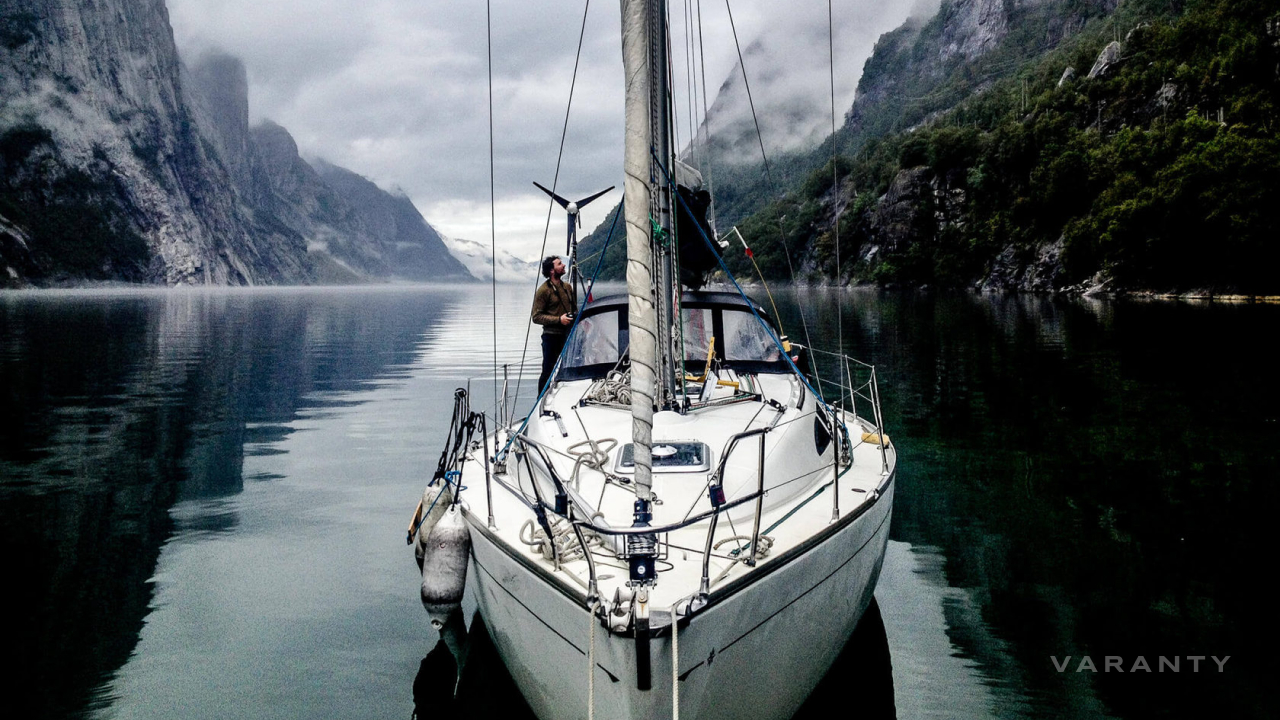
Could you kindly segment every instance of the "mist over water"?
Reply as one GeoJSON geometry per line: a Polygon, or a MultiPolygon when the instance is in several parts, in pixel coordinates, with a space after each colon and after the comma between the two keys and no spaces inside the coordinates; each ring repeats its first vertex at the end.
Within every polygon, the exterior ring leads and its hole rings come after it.
{"type": "MultiPolygon", "coordinates": [[[[24,660],[2,677],[20,715],[35,717],[407,717],[444,662],[417,596],[417,573],[404,529],[442,446],[454,389],[471,383],[474,409],[492,408],[496,364],[519,363],[532,288],[499,287],[496,335],[489,287],[7,293],[0,296],[0,409],[10,420],[0,432],[0,526],[10,558],[11,653],[24,660]]],[[[778,293],[782,322],[793,339],[803,337],[877,364],[889,432],[901,453],[895,516],[873,621],[863,625],[804,714],[846,693],[851,676],[876,703],[874,717],[1086,717],[1267,716],[1266,678],[1276,669],[1261,638],[1269,602],[1255,588],[1275,493],[1279,385],[1265,347],[1280,308],[800,290],[778,293]],[[1083,655],[1123,658],[1203,655],[1232,656],[1221,674],[1207,659],[1198,674],[1074,672],[1083,655]],[[1057,672],[1049,657],[1073,657],[1069,672],[1057,672]]],[[[460,695],[472,709],[441,701],[437,714],[471,716],[480,708],[517,714],[522,707],[498,658],[478,640],[460,695]]],[[[539,357],[535,330],[522,395],[529,396],[539,357]]]]}

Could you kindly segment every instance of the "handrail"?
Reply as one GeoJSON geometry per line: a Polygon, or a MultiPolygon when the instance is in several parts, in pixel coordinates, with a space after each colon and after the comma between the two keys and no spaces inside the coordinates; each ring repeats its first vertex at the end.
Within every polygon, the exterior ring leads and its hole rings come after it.
{"type": "MultiPolygon", "coordinates": [[[[567,514],[557,513],[554,506],[542,500],[535,485],[535,501],[529,505],[539,505],[544,509],[567,519],[574,523],[599,534],[618,536],[667,533],[696,524],[719,512],[731,509],[755,499],[758,493],[754,492],[723,504],[713,509],[668,525],[645,527],[622,527],[602,526],[588,520],[577,520],[569,518],[567,514]]],[[[518,434],[517,441],[523,444],[527,441],[529,445],[536,447],[537,442],[518,434]]],[[[518,495],[516,489],[504,483],[498,482],[501,486],[518,495]]],[[[760,434],[760,429],[749,431],[750,435],[760,434]]]]}
{"type": "MultiPolygon", "coordinates": [[[[570,522],[588,564],[588,604],[599,599],[596,569],[584,532],[588,530],[598,535],[621,537],[637,535],[663,535],[710,519],[703,559],[699,590],[696,597],[705,602],[710,590],[710,558],[719,516],[748,502],[756,502],[749,557],[744,560],[748,566],[754,566],[758,558],[759,534],[763,508],[765,447],[764,436],[774,428],[765,426],[735,434],[728,439],[708,485],[713,508],[677,522],[655,527],[613,527],[598,525],[591,519],[573,519],[575,503],[562,509],[547,504],[541,497],[527,451],[526,462],[536,498],[532,504],[536,514],[545,518],[545,510],[564,517],[570,522]],[[715,502],[717,490],[723,498],[724,475],[728,460],[742,440],[759,436],[758,483],[755,491],[730,501],[715,502]]],[[[845,421],[836,422],[838,414],[849,413],[866,428],[865,420],[870,420],[876,431],[884,475],[888,473],[887,446],[876,367],[846,355],[810,348],[813,353],[836,358],[844,367],[842,381],[818,380],[819,384],[837,387],[841,390],[840,404],[848,394],[850,407],[837,413],[835,406],[831,405],[834,478],[833,484],[837,491],[843,443],[853,444],[845,421]],[[859,398],[871,405],[871,418],[860,418],[856,411],[859,398]],[[867,381],[854,384],[854,367],[867,371],[867,381]]],[[[508,449],[513,442],[536,451],[557,490],[566,492],[541,443],[517,430],[508,441],[508,449]]],[[[839,518],[838,491],[833,493],[833,522],[839,518]]],[[[520,495],[516,488],[499,483],[509,491],[520,495]]]]}
{"type": "Polygon", "coordinates": [[[749,567],[755,567],[759,542],[760,524],[764,492],[765,439],[763,432],[759,436],[758,485],[750,555],[746,562],[749,567]]]}
{"type": "MultiPolygon", "coordinates": [[[[810,349],[812,353],[832,358],[844,366],[844,377],[839,381],[826,380],[820,379],[818,384],[836,387],[841,391],[841,400],[848,394],[853,416],[858,419],[856,404],[859,398],[871,405],[871,421],[874,425],[881,457],[881,474],[888,474],[887,442],[876,366],[841,353],[836,353],[815,349],[810,349]],[[854,373],[850,365],[857,367],[866,372],[866,382],[854,383],[854,373]]],[[[834,509],[833,518],[838,516],[838,496],[833,496],[834,509]]]]}
{"type": "MultiPolygon", "coordinates": [[[[699,594],[704,599],[709,593],[709,563],[718,519],[721,514],[754,500],[756,507],[750,557],[746,563],[753,566],[756,562],[764,487],[764,435],[771,431],[773,427],[761,427],[735,434],[727,442],[709,488],[709,493],[722,488],[724,470],[728,459],[741,440],[759,436],[758,490],[733,500],[714,505],[710,510],[668,525],[653,527],[612,527],[598,525],[590,519],[574,519],[572,510],[566,507],[563,513],[543,500],[537,488],[537,480],[533,476],[532,464],[528,462],[529,453],[524,453],[535,497],[533,506],[540,519],[544,519],[547,510],[570,521],[588,564],[588,602],[599,597],[595,565],[582,530],[589,530],[599,535],[618,536],[647,535],[662,535],[711,519],[708,530],[699,594]]],[[[518,432],[513,439],[517,444],[536,449],[556,487],[561,486],[548,459],[537,442],[518,432]]],[[[503,484],[510,492],[515,490],[503,484]]]]}
{"type": "Polygon", "coordinates": [[[699,597],[704,598],[709,594],[710,582],[709,566],[715,531],[720,511],[726,511],[736,505],[732,503],[714,503],[718,492],[723,499],[723,478],[727,461],[741,440],[758,435],[760,439],[760,448],[759,481],[757,491],[751,495],[740,499],[744,501],[753,496],[757,501],[750,564],[754,565],[758,540],[759,523],[764,492],[763,484],[764,468],[764,435],[772,430],[774,426],[765,426],[735,434],[729,438],[708,488],[713,507],[713,515],[710,522],[703,557],[702,572],[699,589],[699,597]]]}

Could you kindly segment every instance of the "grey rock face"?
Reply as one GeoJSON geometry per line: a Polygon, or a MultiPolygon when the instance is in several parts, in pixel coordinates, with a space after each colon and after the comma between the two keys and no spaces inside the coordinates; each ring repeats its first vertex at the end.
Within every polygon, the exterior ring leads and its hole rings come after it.
{"type": "Polygon", "coordinates": [[[1074,80],[1076,76],[1076,72],[1074,67],[1066,67],[1057,85],[1060,89],[1064,85],[1074,80]]]}
{"type": "Polygon", "coordinates": [[[301,158],[296,141],[286,129],[268,120],[250,129],[248,121],[247,77],[242,62],[223,53],[203,56],[191,69],[191,97],[224,165],[228,168],[237,195],[257,226],[280,228],[299,237],[307,257],[315,266],[319,282],[355,282],[389,278],[417,280],[471,280],[471,276],[453,257],[407,198],[394,196],[354,173],[321,161],[312,164],[301,158]]]}
{"type": "MultiPolygon", "coordinates": [[[[946,243],[950,228],[963,228],[965,224],[967,193],[963,178],[956,172],[939,174],[926,166],[902,170],[896,175],[872,215],[858,259],[862,266],[872,268],[882,262],[892,263],[910,256],[912,248],[918,244],[946,243]]],[[[1063,290],[1066,277],[1062,262],[1065,239],[1060,237],[1056,242],[1030,247],[1007,246],[998,255],[975,287],[984,291],[1019,291],[1054,292],[1063,290]]]]}
{"type": "Polygon", "coordinates": [[[163,0],[0,0],[0,264],[0,285],[53,284],[99,280],[183,284],[249,284],[368,280],[395,276],[422,279],[424,264],[442,272],[441,279],[470,278],[408,202],[373,189],[359,198],[368,208],[348,202],[303,161],[289,132],[272,124],[250,130],[246,72],[239,59],[216,53],[199,58],[188,70],[179,60],[163,0]]]}
{"type": "Polygon", "coordinates": [[[385,274],[404,279],[445,281],[468,280],[474,279],[467,269],[449,251],[440,235],[427,223],[407,196],[386,192],[364,177],[343,168],[318,160],[314,166],[319,178],[331,188],[352,210],[347,214],[351,235],[368,238],[368,247],[377,249],[373,254],[385,269],[385,274]]]}
{"type": "Polygon", "coordinates": [[[895,177],[885,195],[881,197],[871,224],[873,241],[869,246],[878,248],[877,252],[892,255],[905,251],[908,245],[922,238],[927,229],[930,219],[925,200],[931,192],[929,167],[918,167],[901,170],[895,177]]]}
{"type": "Polygon", "coordinates": [[[973,60],[989,51],[1008,33],[1009,18],[1005,0],[956,0],[943,6],[939,12],[945,13],[939,58],[944,63],[958,57],[967,60],[973,60]]]}
{"type": "Polygon", "coordinates": [[[1099,55],[1087,76],[1091,80],[1102,76],[1121,59],[1121,44],[1117,41],[1112,41],[1103,50],[1099,55]]]}
{"type": "Polygon", "coordinates": [[[241,187],[248,187],[251,178],[249,160],[251,154],[249,130],[248,81],[246,68],[239,59],[221,52],[209,52],[190,65],[185,77],[188,96],[194,110],[200,117],[208,139],[216,144],[221,158],[234,182],[241,187]]]}
{"type": "Polygon", "coordinates": [[[45,283],[83,279],[120,279],[175,284],[233,284],[307,281],[309,264],[288,237],[258,235],[239,211],[224,167],[213,158],[183,93],[179,59],[162,0],[106,0],[72,4],[53,0],[0,0],[0,12],[8,28],[18,26],[23,30],[0,47],[0,135],[11,145],[19,138],[19,151],[8,154],[2,191],[13,211],[5,215],[29,234],[30,279],[45,283]]]}
{"type": "Polygon", "coordinates": [[[1061,262],[1066,238],[1060,237],[1056,241],[1027,248],[1019,248],[1012,245],[1005,247],[993,262],[986,276],[979,284],[980,289],[985,292],[1012,291],[1051,292],[1062,290],[1065,280],[1065,273],[1061,262]]]}
{"type": "MultiPolygon", "coordinates": [[[[1114,10],[1118,0],[942,0],[937,15],[927,22],[913,17],[896,30],[881,35],[859,81],[856,99],[846,115],[846,132],[854,134],[864,131],[873,135],[929,122],[929,114],[943,111],[945,107],[924,108],[918,103],[903,103],[903,95],[919,99],[931,95],[939,83],[955,83],[959,66],[974,61],[1003,46],[1012,28],[1026,26],[1019,23],[1033,23],[1042,35],[1042,47],[1052,47],[1078,32],[1089,19],[1114,10]]],[[[988,69],[977,75],[986,76],[985,80],[975,81],[966,90],[975,94],[984,91],[994,79],[988,69]]]]}

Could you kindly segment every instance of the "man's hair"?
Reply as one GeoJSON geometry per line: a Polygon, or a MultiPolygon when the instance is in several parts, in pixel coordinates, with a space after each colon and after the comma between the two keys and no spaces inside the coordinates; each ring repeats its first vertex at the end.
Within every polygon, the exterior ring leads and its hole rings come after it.
{"type": "Polygon", "coordinates": [[[542,262],[541,271],[544,278],[550,278],[554,267],[555,261],[559,259],[559,256],[552,255],[546,257],[542,262]]]}

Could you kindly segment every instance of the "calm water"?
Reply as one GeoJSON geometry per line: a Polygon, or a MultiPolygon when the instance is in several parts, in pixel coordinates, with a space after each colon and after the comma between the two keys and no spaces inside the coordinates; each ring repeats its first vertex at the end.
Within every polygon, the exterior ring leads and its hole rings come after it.
{"type": "MultiPolygon", "coordinates": [[[[7,647],[18,662],[2,679],[21,717],[186,718],[408,718],[418,695],[432,716],[527,715],[478,621],[457,705],[441,701],[454,669],[417,600],[417,572],[403,530],[441,448],[453,389],[471,380],[476,408],[491,407],[493,388],[490,289],[481,287],[180,292],[0,293],[0,528],[6,553],[7,647]]],[[[880,368],[886,422],[902,456],[892,538],[874,609],[801,716],[858,692],[871,699],[869,716],[963,718],[1273,716],[1272,600],[1266,590],[1277,496],[1280,392],[1272,346],[1280,324],[1280,307],[801,291],[778,298],[788,332],[801,339],[800,306],[818,346],[837,345],[836,303],[841,303],[846,349],[880,368]],[[1156,670],[1159,656],[1182,658],[1179,672],[1128,673],[1140,655],[1156,670]],[[1125,673],[1103,671],[1106,656],[1121,657],[1125,673]],[[1077,671],[1082,656],[1091,657],[1099,672],[1077,671]],[[1206,656],[1195,673],[1187,656],[1206,656]]],[[[500,361],[519,361],[530,289],[499,288],[500,361]]]]}

